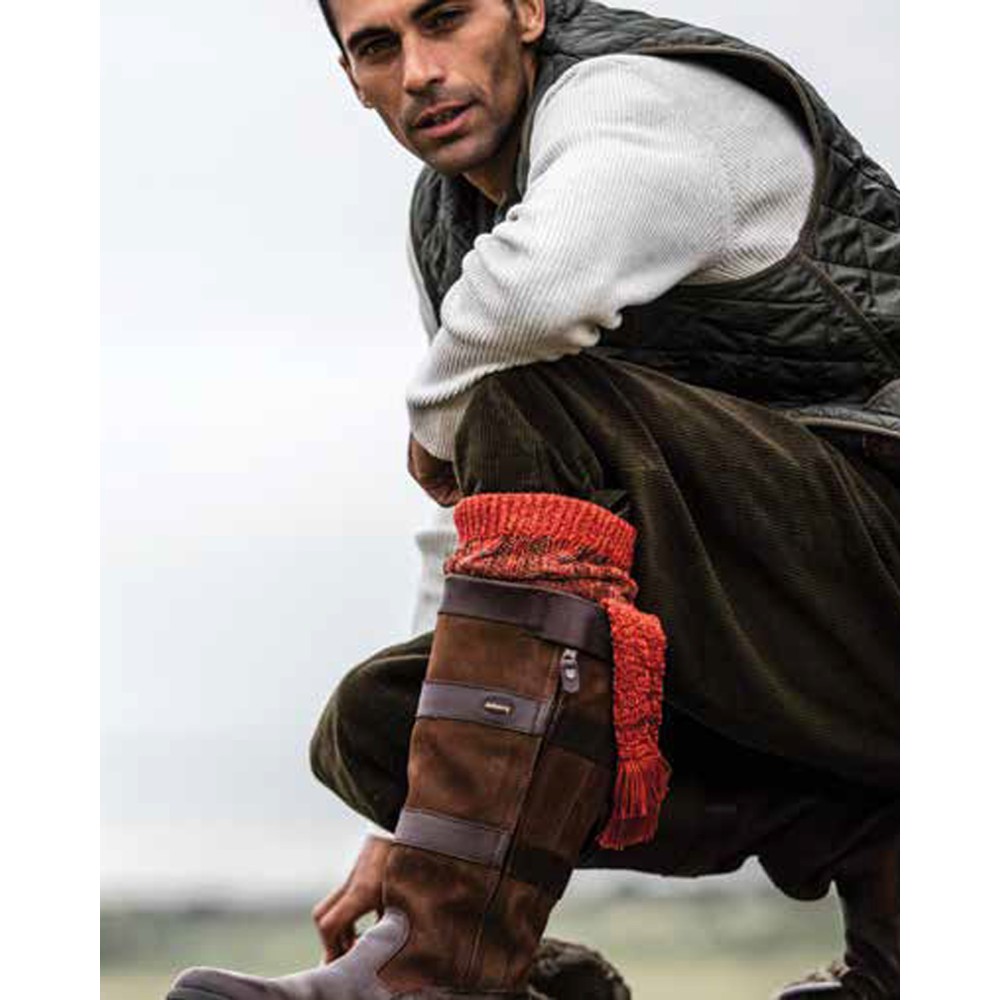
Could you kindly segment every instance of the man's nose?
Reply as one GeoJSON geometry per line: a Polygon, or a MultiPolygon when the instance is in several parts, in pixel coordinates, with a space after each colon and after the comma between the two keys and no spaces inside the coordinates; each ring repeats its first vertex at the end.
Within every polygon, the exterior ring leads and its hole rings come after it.
{"type": "Polygon", "coordinates": [[[424,39],[418,37],[405,41],[403,48],[404,63],[403,70],[403,89],[410,93],[418,93],[441,81],[445,74],[435,51],[435,47],[424,39]]]}

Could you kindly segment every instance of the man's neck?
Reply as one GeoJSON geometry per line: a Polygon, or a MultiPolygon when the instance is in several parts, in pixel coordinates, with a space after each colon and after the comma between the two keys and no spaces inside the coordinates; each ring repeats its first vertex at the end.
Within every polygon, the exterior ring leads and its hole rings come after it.
{"type": "Polygon", "coordinates": [[[500,205],[514,192],[516,167],[522,138],[522,127],[527,106],[534,89],[537,69],[537,58],[533,50],[525,51],[527,85],[525,97],[503,143],[491,159],[480,167],[464,173],[464,177],[494,204],[500,205]]]}
{"type": "Polygon", "coordinates": [[[463,176],[495,205],[501,204],[513,192],[516,166],[520,145],[520,137],[523,109],[513,124],[502,146],[486,165],[474,170],[466,172],[463,176]]]}

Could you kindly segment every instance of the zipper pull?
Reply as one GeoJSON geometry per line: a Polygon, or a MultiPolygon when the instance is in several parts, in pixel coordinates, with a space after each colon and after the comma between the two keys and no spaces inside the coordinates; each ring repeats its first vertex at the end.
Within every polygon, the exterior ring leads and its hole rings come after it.
{"type": "Polygon", "coordinates": [[[562,651],[560,660],[561,686],[568,693],[574,693],[580,690],[580,679],[577,649],[567,648],[562,651]]]}

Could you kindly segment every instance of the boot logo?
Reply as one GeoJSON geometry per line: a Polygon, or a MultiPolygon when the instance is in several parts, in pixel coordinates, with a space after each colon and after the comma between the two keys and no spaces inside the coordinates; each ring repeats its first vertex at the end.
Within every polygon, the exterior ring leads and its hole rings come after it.
{"type": "Polygon", "coordinates": [[[508,717],[512,715],[514,711],[514,706],[512,702],[508,700],[495,697],[489,697],[482,704],[483,710],[489,714],[496,716],[508,717]]]}

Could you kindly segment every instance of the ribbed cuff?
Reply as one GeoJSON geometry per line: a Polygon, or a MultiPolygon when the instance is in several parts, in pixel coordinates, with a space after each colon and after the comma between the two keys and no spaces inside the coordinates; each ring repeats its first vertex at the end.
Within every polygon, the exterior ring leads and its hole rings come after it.
{"type": "Polygon", "coordinates": [[[631,569],[636,531],[630,524],[599,505],[586,501],[550,493],[490,493],[464,498],[455,508],[454,518],[460,545],[505,535],[515,537],[542,538],[585,546],[593,553],[602,556],[616,567],[626,572],[631,569]]]}
{"type": "Polygon", "coordinates": [[[431,406],[419,406],[409,403],[410,428],[415,439],[432,455],[442,460],[453,461],[454,457],[455,437],[467,409],[472,392],[464,392],[459,396],[442,403],[431,406]]]}

